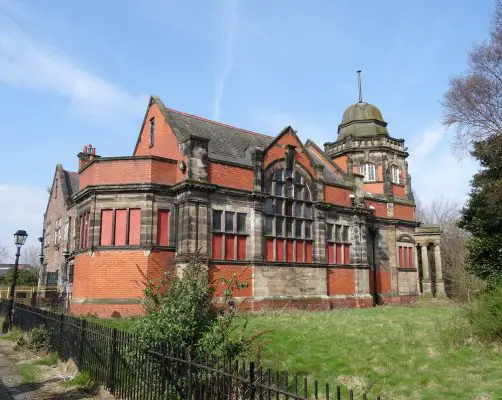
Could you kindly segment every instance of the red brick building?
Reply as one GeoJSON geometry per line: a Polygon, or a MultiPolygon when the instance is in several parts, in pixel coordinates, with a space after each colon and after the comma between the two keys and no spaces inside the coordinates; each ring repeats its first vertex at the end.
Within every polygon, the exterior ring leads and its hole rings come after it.
{"type": "Polygon", "coordinates": [[[210,280],[235,273],[250,285],[235,294],[237,302],[246,299],[246,307],[256,310],[272,307],[290,306],[328,309],[343,306],[364,307],[383,303],[412,301],[421,293],[444,293],[437,250],[435,285],[431,285],[428,264],[431,243],[438,243],[436,229],[420,228],[420,240],[416,239],[415,207],[406,160],[408,155],[403,140],[391,138],[380,110],[369,104],[360,102],[346,109],[339,127],[337,140],[321,148],[311,141],[301,142],[293,128],[287,127],[275,137],[255,133],[166,108],[159,98],[151,97],[132,156],[99,157],[92,146],[86,146],[79,155],[79,189],[72,198],[77,207],[76,250],[71,311],[75,313],[94,313],[105,316],[142,313],[141,299],[145,281],[184,264],[190,255],[197,251],[207,259],[210,280]],[[427,268],[419,275],[419,258],[427,268]]]}

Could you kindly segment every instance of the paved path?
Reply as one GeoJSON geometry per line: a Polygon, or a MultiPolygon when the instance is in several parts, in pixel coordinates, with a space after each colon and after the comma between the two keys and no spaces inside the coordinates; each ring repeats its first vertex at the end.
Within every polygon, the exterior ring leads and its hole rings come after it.
{"type": "Polygon", "coordinates": [[[15,393],[15,387],[21,385],[21,377],[17,373],[15,369],[6,358],[6,353],[4,349],[6,343],[0,342],[0,399],[5,400],[14,400],[12,399],[20,400],[25,399],[25,397],[13,396],[13,393],[15,393]]]}

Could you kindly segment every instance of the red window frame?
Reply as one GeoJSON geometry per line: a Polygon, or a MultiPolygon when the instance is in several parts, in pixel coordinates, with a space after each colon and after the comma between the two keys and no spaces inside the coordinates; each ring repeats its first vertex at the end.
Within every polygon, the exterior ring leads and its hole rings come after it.
{"type": "Polygon", "coordinates": [[[157,217],[157,245],[162,246],[169,246],[169,236],[170,220],[169,222],[170,216],[170,210],[164,209],[159,209],[157,217]]]}
{"type": "Polygon", "coordinates": [[[238,232],[238,224],[239,214],[247,214],[230,211],[214,210],[213,211],[221,212],[220,230],[215,231],[213,225],[212,242],[212,256],[213,260],[247,260],[247,237],[246,228],[244,225],[244,232],[238,232]],[[227,229],[227,214],[232,212],[233,216],[232,229],[227,229]]]}

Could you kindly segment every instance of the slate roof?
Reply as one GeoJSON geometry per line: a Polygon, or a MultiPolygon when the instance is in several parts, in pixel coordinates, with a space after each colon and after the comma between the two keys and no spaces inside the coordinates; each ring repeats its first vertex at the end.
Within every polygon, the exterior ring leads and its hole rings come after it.
{"type": "MultiPolygon", "coordinates": [[[[330,183],[335,183],[342,184],[345,182],[338,176],[337,176],[331,168],[326,166],[324,169],[324,180],[330,183]]],[[[319,157],[312,149],[308,148],[307,147],[307,151],[317,165],[318,164],[324,165],[327,163],[319,157]]]]}
{"type": "Polygon", "coordinates": [[[64,169],[64,173],[66,185],[69,193],[68,193],[70,197],[74,195],[79,189],[79,177],[77,172],[73,172],[65,170],[64,169]]]}
{"type": "Polygon", "coordinates": [[[167,108],[158,97],[154,97],[154,101],[158,104],[164,116],[180,142],[186,140],[192,135],[209,139],[208,157],[213,160],[228,162],[252,167],[251,151],[257,146],[263,150],[273,141],[273,137],[234,127],[206,119],[167,108]]]}

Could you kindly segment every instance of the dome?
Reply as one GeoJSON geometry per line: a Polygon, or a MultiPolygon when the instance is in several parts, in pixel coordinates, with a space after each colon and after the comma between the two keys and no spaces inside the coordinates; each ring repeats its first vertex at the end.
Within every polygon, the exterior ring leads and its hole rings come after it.
{"type": "Polygon", "coordinates": [[[348,107],[343,114],[342,121],[338,128],[338,140],[342,139],[349,136],[360,137],[369,137],[381,135],[388,135],[387,124],[384,120],[381,111],[374,105],[364,102],[359,102],[348,107]]]}
{"type": "Polygon", "coordinates": [[[371,104],[363,102],[359,102],[347,108],[343,115],[341,125],[350,122],[354,121],[367,120],[376,120],[384,122],[382,114],[380,110],[375,106],[371,104]]]}

